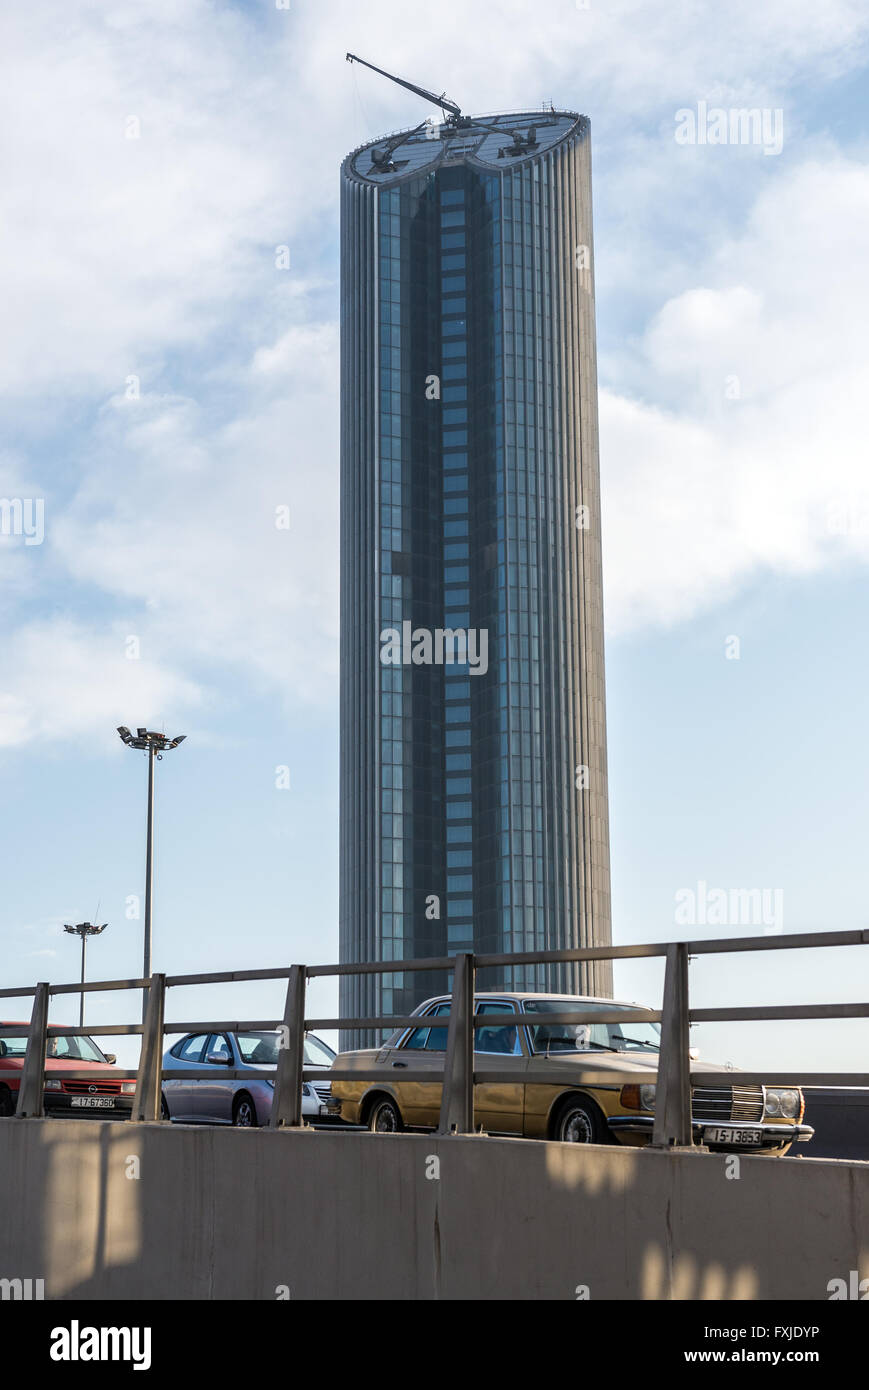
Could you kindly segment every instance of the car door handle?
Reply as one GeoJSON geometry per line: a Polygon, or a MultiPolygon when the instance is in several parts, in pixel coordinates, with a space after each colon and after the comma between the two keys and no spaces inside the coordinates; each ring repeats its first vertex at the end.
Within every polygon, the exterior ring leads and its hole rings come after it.
{"type": "Polygon", "coordinates": [[[394,1061],[391,1065],[395,1068],[406,1068],[407,1064],[403,1062],[399,1061],[394,1061]]]}

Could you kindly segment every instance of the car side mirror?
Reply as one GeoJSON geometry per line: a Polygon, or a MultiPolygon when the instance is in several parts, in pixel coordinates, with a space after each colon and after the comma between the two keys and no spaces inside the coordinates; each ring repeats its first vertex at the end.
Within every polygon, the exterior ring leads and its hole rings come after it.
{"type": "Polygon", "coordinates": [[[206,1063],[220,1065],[229,1065],[229,1059],[224,1055],[226,1054],[212,1052],[206,1055],[206,1063]]]}
{"type": "Polygon", "coordinates": [[[116,1054],[112,1054],[106,1053],[105,1058],[106,1062],[112,1065],[116,1064],[117,1060],[116,1054]]]}

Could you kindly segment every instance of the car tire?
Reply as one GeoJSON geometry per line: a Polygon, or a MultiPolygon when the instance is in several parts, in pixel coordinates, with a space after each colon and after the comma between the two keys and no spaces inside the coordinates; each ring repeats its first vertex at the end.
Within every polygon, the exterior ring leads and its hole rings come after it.
{"type": "Polygon", "coordinates": [[[16,1099],[7,1086],[0,1086],[0,1117],[10,1117],[14,1116],[16,1108],[16,1099]]]}
{"type": "Polygon", "coordinates": [[[387,1096],[379,1096],[374,1101],[368,1113],[367,1124],[370,1131],[380,1133],[396,1133],[404,1129],[399,1108],[396,1102],[387,1096]]]}
{"type": "Polygon", "coordinates": [[[577,1094],[567,1098],[559,1107],[553,1127],[553,1138],[561,1142],[591,1144],[604,1144],[608,1142],[608,1135],[602,1114],[595,1102],[585,1095],[577,1094]]]}
{"type": "Polygon", "coordinates": [[[248,1093],[244,1092],[236,1097],[233,1107],[232,1118],[232,1126],[245,1127],[258,1127],[258,1121],[254,1101],[248,1093]]]}

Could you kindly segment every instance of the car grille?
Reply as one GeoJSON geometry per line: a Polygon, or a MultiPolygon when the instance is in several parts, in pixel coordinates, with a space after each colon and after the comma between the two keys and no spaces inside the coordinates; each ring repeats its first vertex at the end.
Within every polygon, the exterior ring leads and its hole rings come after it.
{"type": "Polygon", "coordinates": [[[764,1101],[762,1086],[745,1086],[747,1087],[693,1088],[692,1093],[692,1119],[706,1123],[727,1122],[758,1122],[763,1119],[764,1101]]]}
{"type": "Polygon", "coordinates": [[[121,1089],[121,1081],[106,1081],[90,1082],[78,1080],[63,1080],[61,1089],[66,1093],[79,1095],[96,1094],[119,1094],[121,1089]]]}
{"type": "Polygon", "coordinates": [[[329,1083],[311,1083],[320,1103],[327,1103],[331,1097],[331,1087],[329,1083]]]}

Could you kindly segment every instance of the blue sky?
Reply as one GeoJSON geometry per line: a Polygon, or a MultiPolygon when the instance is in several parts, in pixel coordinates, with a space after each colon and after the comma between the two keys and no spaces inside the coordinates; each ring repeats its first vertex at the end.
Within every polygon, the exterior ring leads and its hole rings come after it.
{"type": "MultiPolygon", "coordinates": [[[[146,724],[189,736],[159,767],[155,966],[173,972],[337,959],[337,224],[339,159],[359,142],[424,118],[425,104],[343,59],[349,49],[481,112],[556,103],[592,117],[615,941],[744,933],[745,926],[678,925],[677,893],[707,887],[779,893],[784,931],[869,926],[865,903],[868,491],[863,403],[869,394],[869,185],[865,100],[869,17],[857,0],[719,5],[500,0],[421,7],[350,0],[128,5],[61,2],[3,16],[5,197],[0,262],[6,329],[0,365],[0,497],[45,499],[45,541],[0,536],[0,873],[4,985],[75,978],[77,955],[61,924],[99,914],[111,926],[90,952],[94,977],[138,973],[142,922],[126,918],[127,899],[142,892],[145,761],[121,747],[115,726],[146,724]],[[782,111],[783,146],[677,144],[677,111],[707,106],[782,111]],[[275,268],[279,246],[289,247],[289,270],[275,268]]],[[[699,1004],[866,998],[865,949],[698,961],[691,973],[699,1004]]],[[[858,1067],[866,1023],[698,1028],[703,1055],[744,1064],[858,1067]]],[[[268,985],[172,995],[169,1015],[279,1013],[280,992],[268,985]]],[[[620,967],[618,992],[651,1001],[661,985],[657,966],[620,967]]],[[[94,1000],[91,1021],[136,1016],[124,997],[94,1000]]],[[[331,986],[318,984],[312,1011],[333,1012],[331,986]]],[[[73,999],[55,1017],[74,1019],[73,999]]]]}

